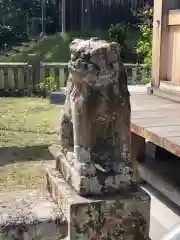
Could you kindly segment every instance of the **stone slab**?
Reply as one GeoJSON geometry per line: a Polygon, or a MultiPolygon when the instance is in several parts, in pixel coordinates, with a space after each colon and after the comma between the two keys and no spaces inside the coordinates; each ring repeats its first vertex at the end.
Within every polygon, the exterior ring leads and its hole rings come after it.
{"type": "Polygon", "coordinates": [[[67,222],[66,218],[52,198],[48,191],[38,190],[31,191],[27,190],[19,192],[14,192],[0,193],[0,240],[26,240],[41,239],[45,240],[56,239],[64,239],[67,235],[67,222]]]}
{"type": "Polygon", "coordinates": [[[121,168],[121,172],[116,172],[108,173],[102,170],[97,165],[93,163],[86,163],[86,171],[83,175],[82,171],[81,173],[75,168],[76,166],[72,166],[67,160],[64,155],[60,152],[60,148],[54,145],[49,148],[51,153],[52,153],[56,160],[56,169],[61,172],[66,181],[69,182],[78,194],[82,196],[101,195],[113,194],[123,192],[129,192],[136,188],[137,190],[137,186],[132,182],[132,174],[128,172],[128,170],[124,163],[119,164],[119,168],[121,168]]]}
{"type": "Polygon", "coordinates": [[[114,240],[118,239],[129,240],[145,240],[149,239],[149,230],[150,208],[150,198],[146,193],[140,190],[137,192],[127,194],[123,194],[110,197],[85,198],[78,195],[72,188],[63,178],[59,171],[49,167],[45,167],[45,172],[46,186],[51,193],[53,198],[58,204],[62,211],[68,219],[69,226],[68,231],[68,239],[73,240],[93,240],[98,239],[103,240],[107,239],[114,240]]]}
{"type": "Polygon", "coordinates": [[[62,88],[64,89],[58,90],[60,91],[50,93],[50,104],[64,104],[66,97],[66,89],[62,88]]]}

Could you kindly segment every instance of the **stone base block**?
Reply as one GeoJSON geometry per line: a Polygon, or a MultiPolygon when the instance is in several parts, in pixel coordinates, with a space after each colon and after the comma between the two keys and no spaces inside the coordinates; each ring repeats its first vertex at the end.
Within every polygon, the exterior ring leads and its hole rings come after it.
{"type": "Polygon", "coordinates": [[[63,88],[57,92],[54,92],[50,93],[50,104],[64,104],[66,96],[66,92],[64,91],[67,91],[63,88]]]}
{"type": "Polygon", "coordinates": [[[108,239],[111,240],[148,240],[149,238],[150,205],[150,198],[145,192],[141,191],[125,194],[108,197],[87,198],[79,196],[65,180],[57,170],[50,168],[46,168],[45,174],[46,186],[51,193],[53,198],[59,205],[62,211],[68,219],[69,228],[68,229],[68,240],[95,240],[97,239],[102,240],[108,239]]]}
{"type": "Polygon", "coordinates": [[[56,240],[63,239],[67,237],[68,227],[67,219],[55,203],[48,192],[49,191],[35,190],[32,191],[26,190],[18,192],[12,192],[0,193],[0,240],[26,240],[39,239],[48,240],[52,239],[56,240]]]}
{"type": "Polygon", "coordinates": [[[117,193],[130,192],[137,187],[132,181],[132,174],[127,171],[125,166],[123,164],[120,168],[123,170],[120,172],[111,172],[109,173],[99,168],[93,163],[86,163],[84,172],[77,169],[71,163],[67,161],[66,157],[61,153],[58,146],[53,146],[49,149],[54,156],[56,160],[56,169],[61,172],[64,178],[75,190],[78,194],[82,196],[101,195],[109,195],[117,193]]]}

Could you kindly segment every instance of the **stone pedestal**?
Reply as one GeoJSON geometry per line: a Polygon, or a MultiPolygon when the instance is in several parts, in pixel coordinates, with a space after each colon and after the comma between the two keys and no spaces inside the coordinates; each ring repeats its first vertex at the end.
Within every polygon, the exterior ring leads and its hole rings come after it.
{"type": "Polygon", "coordinates": [[[59,205],[68,220],[69,227],[68,228],[68,239],[73,240],[96,240],[98,239],[103,240],[107,239],[114,240],[149,240],[150,198],[144,191],[138,191],[125,194],[118,194],[111,197],[107,197],[85,198],[78,195],[64,179],[60,173],[56,170],[49,167],[46,170],[46,186],[51,193],[53,198],[59,205]]]}
{"type": "Polygon", "coordinates": [[[129,168],[123,163],[121,163],[121,172],[112,172],[114,171],[108,173],[99,166],[95,164],[91,163],[86,164],[87,169],[84,174],[74,167],[71,162],[67,161],[65,156],[62,152],[60,147],[58,145],[54,145],[50,147],[50,151],[56,160],[56,169],[61,172],[65,180],[73,187],[76,192],[82,196],[88,196],[103,195],[107,194],[109,195],[117,193],[128,193],[137,189],[137,185],[132,181],[132,174],[129,173],[129,168]]]}

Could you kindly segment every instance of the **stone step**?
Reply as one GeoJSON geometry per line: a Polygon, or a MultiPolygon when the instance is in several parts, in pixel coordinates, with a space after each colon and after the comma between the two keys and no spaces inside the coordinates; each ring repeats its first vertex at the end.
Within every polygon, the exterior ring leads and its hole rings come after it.
{"type": "Polygon", "coordinates": [[[66,217],[68,218],[69,214],[69,210],[71,206],[72,205],[78,202],[79,203],[85,202],[84,201],[85,199],[76,193],[70,185],[66,182],[62,176],[62,174],[50,165],[44,165],[45,179],[45,188],[50,192],[53,199],[59,206],[66,217]]]}
{"type": "Polygon", "coordinates": [[[66,218],[57,205],[53,200],[50,195],[48,191],[44,190],[25,190],[18,192],[10,192],[0,193],[0,240],[28,240],[41,239],[45,240],[56,239],[63,239],[67,237],[68,227],[66,218]]]}
{"type": "Polygon", "coordinates": [[[61,209],[68,220],[68,235],[69,239],[87,240],[92,239],[101,239],[104,233],[106,237],[109,234],[115,236],[121,236],[125,240],[130,239],[149,240],[150,198],[144,191],[133,192],[126,194],[115,195],[90,198],[82,197],[76,193],[72,187],[66,182],[59,171],[49,166],[45,166],[45,171],[46,187],[51,193],[52,197],[61,209]],[[97,229],[102,228],[102,232],[97,229]]]}

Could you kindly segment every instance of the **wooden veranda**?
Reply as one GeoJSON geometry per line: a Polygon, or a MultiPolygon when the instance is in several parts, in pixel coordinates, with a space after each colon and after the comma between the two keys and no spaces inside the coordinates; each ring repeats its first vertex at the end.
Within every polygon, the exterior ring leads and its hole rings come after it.
{"type": "Polygon", "coordinates": [[[147,141],[153,143],[155,148],[153,151],[160,147],[168,152],[166,153],[172,153],[172,156],[176,157],[180,157],[180,103],[175,102],[155,95],[148,95],[145,87],[138,87],[130,87],[132,113],[131,120],[131,137],[132,147],[131,151],[133,160],[139,176],[140,176],[140,182],[142,179],[150,184],[178,206],[180,206],[180,190],[179,185],[180,181],[180,177],[178,169],[180,169],[180,161],[176,162],[173,161],[170,155],[166,154],[165,157],[170,159],[163,159],[169,162],[165,169],[164,165],[160,163],[157,165],[153,162],[155,159],[151,159],[151,164],[147,163],[148,160],[146,155],[147,141]]]}
{"type": "Polygon", "coordinates": [[[152,95],[152,96],[142,92],[131,92],[131,96],[132,116],[131,131],[136,134],[146,139],[176,155],[180,158],[180,104],[175,102],[152,95]]]}
{"type": "Polygon", "coordinates": [[[179,176],[180,163],[179,159],[180,155],[180,56],[179,52],[180,46],[180,0],[154,0],[153,34],[152,65],[152,80],[151,87],[148,88],[148,91],[136,88],[131,94],[132,116],[131,128],[132,136],[132,156],[140,178],[148,182],[177,205],[180,206],[180,174],[179,176]],[[164,166],[159,162],[156,166],[151,161],[151,166],[147,164],[146,157],[146,150],[147,142],[152,143],[154,147],[168,153],[164,155],[168,168],[164,171],[164,166]],[[176,162],[171,159],[176,157],[176,162]],[[158,167],[160,171],[156,171],[158,167]],[[160,174],[163,170],[164,174],[160,174]]]}

